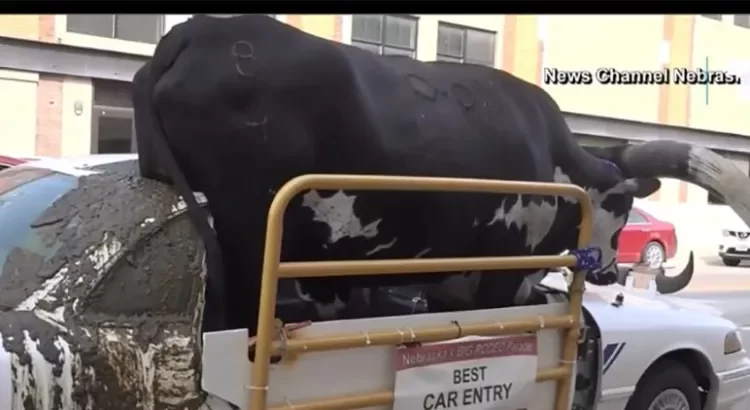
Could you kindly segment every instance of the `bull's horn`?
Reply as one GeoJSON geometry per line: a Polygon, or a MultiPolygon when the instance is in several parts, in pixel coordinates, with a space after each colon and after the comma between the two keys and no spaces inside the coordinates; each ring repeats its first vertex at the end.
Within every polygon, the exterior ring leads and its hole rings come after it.
{"type": "Polygon", "coordinates": [[[655,278],[655,280],[658,292],[662,294],[668,294],[675,293],[685,288],[690,282],[693,276],[694,266],[693,252],[691,250],[689,257],[688,263],[681,273],[675,276],[667,276],[662,268],[660,273],[655,278]]]}
{"type": "Polygon", "coordinates": [[[623,151],[621,158],[621,165],[625,174],[630,177],[643,178],[659,178],[664,177],[673,178],[692,183],[722,197],[725,201],[746,224],[750,227],[750,179],[730,160],[723,157],[707,148],[669,140],[661,140],[630,146],[623,151]]]}

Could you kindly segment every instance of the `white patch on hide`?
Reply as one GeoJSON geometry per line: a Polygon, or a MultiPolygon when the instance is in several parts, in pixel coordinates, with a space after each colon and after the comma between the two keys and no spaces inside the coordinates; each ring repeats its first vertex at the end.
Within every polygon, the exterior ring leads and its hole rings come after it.
{"type": "Polygon", "coordinates": [[[347,305],[335,294],[335,299],[333,303],[327,304],[323,304],[315,301],[315,307],[318,314],[322,319],[326,320],[330,320],[334,319],[338,316],[337,313],[347,305]]]}
{"type": "Polygon", "coordinates": [[[302,290],[300,282],[298,280],[294,280],[295,290],[298,297],[307,302],[312,302],[314,301],[308,293],[306,293],[302,290]]]}
{"type": "MultiPolygon", "coordinates": [[[[524,208],[521,199],[521,195],[507,196],[495,211],[493,218],[487,224],[488,227],[499,221],[504,221],[507,229],[514,225],[520,230],[524,227],[527,227],[526,243],[526,247],[533,251],[549,233],[556,217],[558,208],[557,203],[557,197],[550,197],[540,203],[530,203],[524,208]],[[515,201],[508,211],[505,212],[507,201],[515,201]]],[[[560,167],[555,167],[554,183],[571,183],[569,176],[564,173],[560,167]]],[[[567,202],[574,203],[575,199],[567,197],[563,199],[567,202]]]]}
{"type": "Polygon", "coordinates": [[[311,209],[314,213],[313,221],[326,223],[331,228],[331,233],[329,239],[329,243],[334,243],[343,238],[355,238],[359,237],[372,238],[378,235],[378,225],[383,220],[379,219],[363,227],[361,220],[354,213],[354,203],[356,199],[355,195],[350,196],[340,190],[330,197],[326,198],[322,198],[316,190],[311,190],[303,195],[303,202],[302,206],[311,209]]]}
{"type": "Polygon", "coordinates": [[[398,238],[394,237],[391,241],[385,244],[380,244],[378,245],[374,248],[369,251],[365,252],[367,256],[371,256],[378,252],[382,250],[389,249],[396,243],[398,238]]]}
{"type": "MultiPolygon", "coordinates": [[[[552,199],[552,203],[546,202],[539,204],[531,203],[526,208],[522,206],[520,195],[508,197],[495,212],[494,218],[487,224],[489,226],[503,219],[509,229],[513,224],[519,229],[527,227],[526,245],[532,251],[537,247],[550,231],[558,210],[557,198],[552,199]],[[507,212],[504,211],[506,201],[516,200],[507,212]]],[[[602,249],[602,266],[612,265],[616,258],[616,250],[611,245],[611,240],[617,230],[624,226],[626,214],[617,217],[614,213],[601,208],[602,201],[610,195],[623,193],[623,186],[619,184],[604,192],[591,188],[585,190],[593,202],[594,214],[592,240],[589,245],[602,249]]],[[[572,184],[570,177],[562,171],[561,167],[555,167],[554,182],[572,184]]],[[[563,197],[564,201],[571,204],[576,204],[577,200],[571,197],[563,197]]]]}
{"type": "MultiPolygon", "coordinates": [[[[573,183],[568,175],[564,173],[560,167],[556,167],[553,179],[553,182],[557,183],[568,184],[573,184],[573,183]]],[[[564,201],[570,203],[575,203],[577,202],[574,198],[565,196],[567,197],[563,197],[564,201]]]]}
{"type": "Polygon", "coordinates": [[[426,248],[419,252],[415,257],[416,258],[420,258],[428,253],[432,251],[432,248],[426,248]]]}

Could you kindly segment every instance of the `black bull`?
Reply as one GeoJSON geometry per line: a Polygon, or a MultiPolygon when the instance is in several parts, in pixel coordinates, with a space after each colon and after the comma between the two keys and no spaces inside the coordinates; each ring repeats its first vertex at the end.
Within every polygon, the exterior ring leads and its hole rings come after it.
{"type": "MultiPolygon", "coordinates": [[[[634,196],[643,198],[659,188],[657,177],[680,178],[723,195],[743,219],[750,222],[745,189],[748,179],[729,162],[706,149],[669,140],[587,152],[577,145],[557,105],[544,90],[502,71],[475,65],[418,61],[405,57],[388,57],[318,38],[266,17],[250,15],[224,19],[199,16],[173,28],[159,43],[152,60],[139,70],[133,82],[137,138],[142,175],[174,183],[183,196],[191,190],[205,192],[215,223],[215,238],[202,212],[187,194],[191,218],[205,240],[209,256],[209,294],[221,311],[214,312],[222,327],[255,329],[267,208],[276,190],[294,176],[311,173],[378,174],[480,178],[531,181],[570,181],[589,190],[597,213],[593,245],[602,248],[606,271],[590,279],[603,283],[615,283],[614,252],[634,196]]],[[[313,193],[292,203],[285,221],[282,261],[372,258],[454,257],[553,254],[575,247],[580,213],[577,204],[559,198],[477,194],[345,192],[334,207],[329,192],[313,193]]],[[[298,282],[302,293],[323,304],[347,299],[351,288],[441,282],[444,274],[304,279],[298,282]]],[[[475,309],[510,305],[528,270],[496,275],[482,275],[472,302],[475,309]]]]}

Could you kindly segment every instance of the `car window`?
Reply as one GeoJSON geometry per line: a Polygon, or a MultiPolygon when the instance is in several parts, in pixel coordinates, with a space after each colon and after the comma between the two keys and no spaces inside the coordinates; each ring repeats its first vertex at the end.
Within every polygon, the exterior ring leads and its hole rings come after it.
{"type": "Polygon", "coordinates": [[[51,243],[47,240],[41,240],[45,227],[42,223],[35,225],[39,217],[61,197],[78,186],[78,181],[76,177],[45,169],[33,168],[11,168],[0,172],[0,272],[4,272],[5,263],[12,259],[27,266],[37,266],[41,269],[44,262],[53,256],[59,247],[59,243],[51,243]]]}
{"type": "Polygon", "coordinates": [[[203,251],[198,248],[202,245],[193,229],[190,219],[184,214],[169,221],[156,232],[142,239],[115,264],[105,280],[91,294],[87,299],[85,311],[115,316],[172,315],[194,314],[195,306],[191,306],[197,299],[193,293],[200,288],[203,251]]]}
{"type": "Polygon", "coordinates": [[[631,210],[629,214],[627,223],[630,224],[643,224],[648,223],[648,221],[643,215],[636,211],[632,210],[631,210]]]}

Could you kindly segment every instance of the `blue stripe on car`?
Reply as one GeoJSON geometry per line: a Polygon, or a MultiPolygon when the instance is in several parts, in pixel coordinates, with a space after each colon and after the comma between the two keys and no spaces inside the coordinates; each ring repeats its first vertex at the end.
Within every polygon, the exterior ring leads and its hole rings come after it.
{"type": "Polygon", "coordinates": [[[617,359],[622,351],[626,343],[622,342],[623,343],[611,343],[606,345],[603,350],[603,361],[602,365],[603,367],[602,374],[606,373],[608,370],[617,359]]]}

